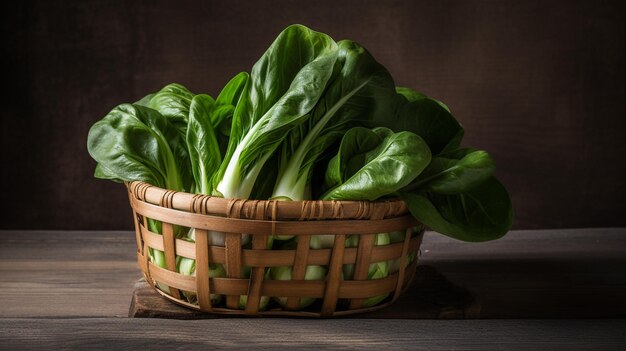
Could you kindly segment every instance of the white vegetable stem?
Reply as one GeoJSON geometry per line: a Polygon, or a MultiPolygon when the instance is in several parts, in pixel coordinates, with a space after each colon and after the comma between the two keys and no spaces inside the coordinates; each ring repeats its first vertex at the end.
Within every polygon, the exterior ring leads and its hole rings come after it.
{"type": "Polygon", "coordinates": [[[224,198],[237,199],[248,199],[250,195],[255,182],[264,164],[271,155],[271,153],[264,154],[250,169],[247,174],[242,174],[240,160],[241,154],[248,145],[250,138],[256,133],[260,123],[256,123],[250,130],[236,148],[228,164],[224,174],[216,189],[224,198]]]}

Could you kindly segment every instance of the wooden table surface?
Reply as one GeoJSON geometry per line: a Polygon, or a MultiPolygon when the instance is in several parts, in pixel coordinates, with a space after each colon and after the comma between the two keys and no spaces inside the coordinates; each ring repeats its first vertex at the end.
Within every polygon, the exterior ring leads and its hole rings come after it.
{"type": "Polygon", "coordinates": [[[135,239],[131,232],[64,231],[0,231],[0,349],[81,349],[198,348],[202,347],[274,349],[312,348],[430,349],[448,349],[622,349],[626,348],[626,266],[626,228],[585,229],[513,231],[501,240],[479,244],[458,242],[437,234],[427,233],[422,248],[421,263],[433,266],[454,283],[467,288],[482,302],[481,320],[390,320],[368,319],[312,320],[304,319],[232,319],[183,321],[158,319],[131,319],[127,317],[134,282],[141,276],[135,261],[135,239]]]}

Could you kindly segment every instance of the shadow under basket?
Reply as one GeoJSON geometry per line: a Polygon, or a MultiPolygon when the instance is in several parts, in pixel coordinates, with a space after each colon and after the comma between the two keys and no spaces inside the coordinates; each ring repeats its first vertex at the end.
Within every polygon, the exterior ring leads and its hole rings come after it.
{"type": "Polygon", "coordinates": [[[415,273],[419,249],[423,235],[423,226],[411,216],[404,202],[399,200],[373,202],[363,201],[286,201],[229,199],[166,190],[141,182],[128,182],[127,187],[135,225],[138,261],[147,282],[166,298],[185,307],[212,313],[239,315],[310,317],[325,317],[342,316],[381,309],[393,303],[409,285],[415,273]],[[380,262],[394,262],[395,267],[382,277],[369,279],[370,264],[380,262]],[[313,249],[310,244],[311,238],[318,235],[334,235],[332,248],[313,249]],[[271,280],[267,272],[274,267],[291,267],[291,280],[271,280]],[[293,236],[292,245],[278,249],[268,249],[268,241],[275,236],[293,236]],[[327,272],[323,280],[304,280],[309,265],[323,266],[327,272]],[[177,259],[184,258],[195,260],[195,275],[178,273],[177,259]],[[376,245],[377,233],[394,233],[394,240],[385,245],[376,245]],[[223,275],[210,277],[209,265],[223,267],[223,275]],[[299,308],[303,299],[316,301],[303,310],[299,308]],[[344,279],[344,270],[347,264],[351,266],[351,279],[344,279]],[[161,267],[155,263],[154,252],[162,252],[161,267]],[[358,244],[346,246],[346,240],[358,235],[358,244]],[[184,236],[193,229],[195,242],[184,236]],[[220,303],[211,303],[215,296],[221,297],[220,303]],[[224,239],[213,245],[215,235],[224,239]],[[280,305],[272,301],[276,297],[282,298],[280,305]],[[377,298],[381,301],[373,305],[367,303],[377,298]],[[245,303],[241,303],[241,296],[247,296],[245,303]]]}

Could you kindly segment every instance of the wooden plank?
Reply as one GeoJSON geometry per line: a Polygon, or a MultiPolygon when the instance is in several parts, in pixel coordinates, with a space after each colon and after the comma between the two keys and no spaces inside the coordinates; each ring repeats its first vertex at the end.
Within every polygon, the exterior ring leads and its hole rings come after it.
{"type": "Polygon", "coordinates": [[[508,349],[523,350],[623,350],[626,345],[626,320],[478,320],[470,321],[394,320],[359,320],[357,324],[352,319],[318,320],[296,319],[235,319],[184,321],[155,319],[137,319],[91,318],[87,319],[0,319],[0,349],[13,350],[41,350],[44,344],[46,349],[124,350],[163,349],[224,349],[284,350],[303,349],[311,350],[330,349],[358,349],[377,350],[402,349],[449,350],[454,349],[473,350],[508,349]]]}
{"type": "Polygon", "coordinates": [[[127,231],[120,232],[96,231],[0,231],[0,312],[0,317],[87,317],[126,316],[133,284],[141,275],[136,259],[136,242],[134,233],[127,231]]]}
{"type": "MultiPolygon", "coordinates": [[[[626,317],[626,254],[626,228],[602,229],[604,228],[559,230],[513,231],[499,241],[476,244],[459,242],[431,232],[425,235],[420,263],[434,267],[453,283],[468,288],[481,303],[481,318],[626,317]]],[[[126,316],[135,281],[141,276],[136,260],[135,236],[129,232],[60,231],[0,231],[0,310],[0,317],[83,317],[126,316]]],[[[410,299],[403,305],[395,304],[384,310],[391,314],[395,308],[420,309],[417,299],[410,299]]],[[[415,296],[416,291],[407,291],[408,296],[415,296]]]]}
{"type": "Polygon", "coordinates": [[[528,230],[511,232],[501,240],[483,243],[469,243],[461,242],[439,235],[428,235],[424,242],[421,262],[431,264],[446,276],[451,282],[469,289],[481,304],[481,318],[626,318],[626,229],[590,229],[560,230],[528,230]]]}

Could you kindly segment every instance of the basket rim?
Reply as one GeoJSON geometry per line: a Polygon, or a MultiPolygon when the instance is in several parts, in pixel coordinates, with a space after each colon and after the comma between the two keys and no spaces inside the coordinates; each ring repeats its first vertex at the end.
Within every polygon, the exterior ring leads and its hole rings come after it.
{"type": "Polygon", "coordinates": [[[275,220],[281,219],[312,220],[337,219],[382,219],[398,217],[405,215],[409,212],[405,202],[399,198],[386,199],[374,201],[360,200],[309,200],[295,201],[273,200],[231,199],[207,195],[183,192],[164,189],[142,181],[133,181],[131,182],[124,182],[130,197],[136,200],[154,205],[187,212],[239,218],[259,218],[260,213],[264,213],[261,217],[271,218],[275,220]]]}

